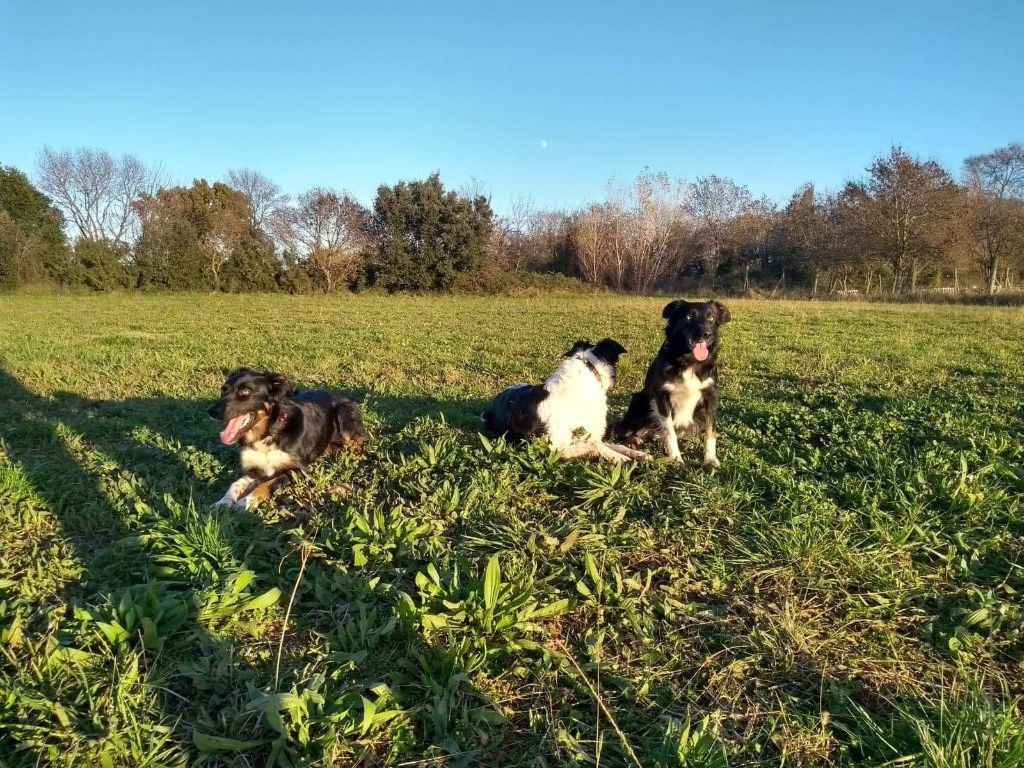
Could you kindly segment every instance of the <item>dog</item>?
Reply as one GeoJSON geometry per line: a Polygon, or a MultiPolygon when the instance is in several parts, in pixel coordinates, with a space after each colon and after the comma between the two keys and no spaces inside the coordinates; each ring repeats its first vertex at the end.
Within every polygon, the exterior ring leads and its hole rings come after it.
{"type": "Polygon", "coordinates": [[[513,439],[527,439],[546,436],[555,451],[568,458],[583,457],[599,457],[616,463],[646,457],[646,453],[623,446],[605,443],[603,437],[607,427],[607,393],[614,386],[618,359],[626,350],[616,340],[606,338],[596,344],[583,340],[576,342],[566,353],[554,372],[541,385],[517,384],[499,393],[481,416],[488,432],[495,436],[505,435],[513,439]]]}
{"type": "Polygon", "coordinates": [[[240,445],[243,476],[234,482],[215,506],[250,508],[269,498],[272,491],[289,483],[292,471],[301,471],[318,459],[344,449],[357,453],[363,450],[368,439],[358,407],[351,401],[325,390],[310,390],[297,393],[287,378],[281,374],[242,367],[230,373],[222,387],[219,400],[207,409],[212,418],[226,422],[219,438],[224,445],[240,445]]]}
{"type": "Polygon", "coordinates": [[[667,320],[664,343],[648,369],[643,390],[633,394],[625,416],[610,431],[610,439],[631,445],[639,445],[655,437],[663,439],[669,459],[681,461],[679,439],[704,428],[704,465],[720,467],[717,452],[716,417],[718,404],[717,381],[717,359],[719,347],[719,328],[730,320],[729,310],[718,301],[696,302],[676,300],[665,306],[661,315],[667,320]]]}

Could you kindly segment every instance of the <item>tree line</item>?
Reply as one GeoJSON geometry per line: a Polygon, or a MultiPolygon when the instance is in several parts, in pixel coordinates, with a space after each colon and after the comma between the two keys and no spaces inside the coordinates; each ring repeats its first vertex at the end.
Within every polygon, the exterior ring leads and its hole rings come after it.
{"type": "Polygon", "coordinates": [[[800,290],[810,294],[905,294],[934,289],[991,293],[1012,289],[1024,265],[1024,145],[1016,143],[965,160],[957,178],[935,161],[914,157],[898,146],[873,161],[861,177],[829,192],[805,184],[782,207],[728,178],[713,175],[686,181],[646,171],[629,183],[610,183],[603,200],[572,210],[543,210],[523,198],[513,201],[506,216],[497,216],[479,183],[459,190],[446,189],[438,175],[379,187],[371,208],[343,190],[317,186],[292,198],[267,176],[250,169],[230,170],[219,180],[197,179],[188,186],[168,184],[159,168],[97,149],[41,150],[33,180],[17,168],[0,166],[0,288],[47,284],[94,289],[328,292],[376,287],[388,291],[496,290],[529,273],[558,273],[613,290],[650,293],[698,284],[719,291],[800,290]]]}

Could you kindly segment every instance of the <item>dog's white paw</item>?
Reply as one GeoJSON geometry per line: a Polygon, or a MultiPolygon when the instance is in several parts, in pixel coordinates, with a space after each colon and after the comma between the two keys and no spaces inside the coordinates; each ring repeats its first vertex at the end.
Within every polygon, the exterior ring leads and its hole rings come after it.
{"type": "Polygon", "coordinates": [[[216,508],[232,508],[245,494],[253,482],[247,478],[240,478],[231,484],[222,498],[213,505],[216,508]]]}
{"type": "Polygon", "coordinates": [[[715,456],[706,457],[704,459],[704,466],[710,468],[718,468],[721,466],[720,461],[715,456]]]}

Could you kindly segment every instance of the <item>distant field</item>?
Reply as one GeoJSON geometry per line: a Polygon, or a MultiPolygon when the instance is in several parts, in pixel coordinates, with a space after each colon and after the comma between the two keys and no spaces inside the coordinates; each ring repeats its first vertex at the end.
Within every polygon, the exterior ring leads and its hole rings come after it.
{"type": "Polygon", "coordinates": [[[516,448],[480,439],[476,417],[491,394],[511,382],[541,379],[576,338],[614,336],[628,348],[612,408],[619,413],[660,343],[662,300],[609,297],[435,298],[135,295],[106,297],[1,296],[0,318],[0,765],[273,765],[688,766],[812,765],[1019,766],[1024,755],[1024,309],[730,301],[734,321],[723,329],[720,471],[703,471],[696,441],[680,467],[659,461],[626,468],[559,460],[539,446],[516,448]],[[251,513],[210,510],[238,469],[205,412],[228,367],[271,366],[303,386],[328,385],[362,402],[375,441],[367,456],[327,459],[276,504],[251,513]]]}

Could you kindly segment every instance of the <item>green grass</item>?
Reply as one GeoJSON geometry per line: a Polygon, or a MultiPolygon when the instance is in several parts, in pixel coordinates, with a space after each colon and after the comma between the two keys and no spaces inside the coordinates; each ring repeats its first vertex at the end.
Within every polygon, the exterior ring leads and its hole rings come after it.
{"type": "Polygon", "coordinates": [[[720,471],[703,471],[697,441],[687,447],[685,466],[658,461],[624,468],[560,460],[540,446],[514,447],[479,437],[477,415],[493,392],[515,381],[541,379],[575,338],[614,336],[628,348],[612,407],[618,413],[660,343],[662,300],[609,297],[483,298],[136,296],[14,296],[0,301],[0,765],[266,765],[697,766],[804,765],[1020,766],[1024,761],[1024,311],[1016,309],[733,301],[723,344],[720,471]],[[243,364],[275,368],[304,386],[329,385],[361,401],[375,441],[366,457],[335,456],[312,469],[286,496],[254,513],[210,510],[237,471],[237,455],[219,445],[205,410],[228,368],[243,364]]]}

